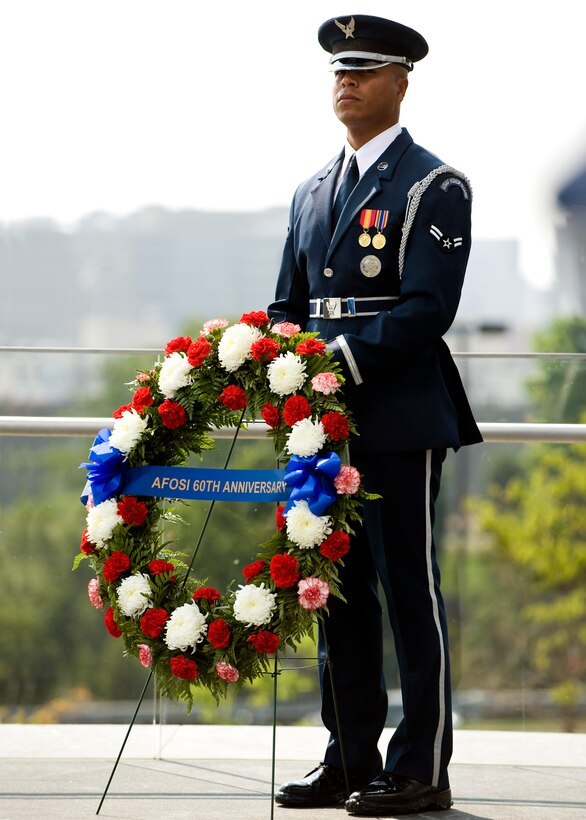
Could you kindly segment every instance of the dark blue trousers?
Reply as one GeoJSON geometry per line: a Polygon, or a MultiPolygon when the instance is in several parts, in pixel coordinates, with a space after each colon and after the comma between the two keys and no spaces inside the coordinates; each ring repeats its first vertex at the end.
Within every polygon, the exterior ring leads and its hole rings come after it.
{"type": "MultiPolygon", "coordinates": [[[[351,463],[361,471],[366,489],[380,494],[383,499],[364,504],[364,524],[354,538],[340,575],[347,604],[330,597],[324,627],[326,642],[320,628],[320,658],[325,661],[327,641],[336,693],[346,763],[350,774],[366,778],[373,777],[383,769],[378,743],[387,715],[387,693],[383,674],[382,631],[382,610],[378,595],[378,583],[384,592],[400,670],[404,716],[389,742],[383,770],[444,789],[449,786],[447,769],[452,750],[452,719],[447,627],[432,531],[435,503],[439,490],[444,449],[413,453],[352,456],[351,463]]],[[[328,667],[321,663],[322,719],[331,736],[323,762],[340,766],[342,762],[328,667]]]]}

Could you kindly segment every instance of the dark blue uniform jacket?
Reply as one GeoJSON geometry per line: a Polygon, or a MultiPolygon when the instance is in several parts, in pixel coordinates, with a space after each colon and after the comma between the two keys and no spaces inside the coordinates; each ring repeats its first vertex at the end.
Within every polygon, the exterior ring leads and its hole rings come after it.
{"type": "Polygon", "coordinates": [[[317,331],[335,353],[346,378],[345,399],[356,420],[359,433],[351,448],[356,452],[370,453],[415,451],[433,448],[451,448],[482,441],[455,365],[443,337],[455,318],[470,248],[471,192],[466,180],[451,169],[437,175],[422,196],[406,244],[402,277],[399,271],[399,252],[408,198],[412,186],[442,164],[438,158],[413,142],[405,129],[365,173],[348,200],[334,231],[331,223],[332,199],[342,154],[312,178],[300,185],[292,201],[289,228],[274,302],[267,311],[274,320],[299,323],[304,330],[317,331]],[[355,316],[337,319],[310,318],[310,299],[329,297],[393,297],[387,308],[372,316],[355,316]],[[388,211],[385,246],[380,250],[359,245],[361,214],[364,208],[388,211]],[[369,255],[380,261],[380,273],[365,277],[360,264],[369,255]]]}

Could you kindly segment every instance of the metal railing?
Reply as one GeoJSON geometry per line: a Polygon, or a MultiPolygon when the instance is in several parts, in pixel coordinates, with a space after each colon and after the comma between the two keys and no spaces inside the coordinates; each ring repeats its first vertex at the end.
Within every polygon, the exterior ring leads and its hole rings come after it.
{"type": "MultiPolygon", "coordinates": [[[[99,429],[112,426],[114,419],[107,417],[91,417],[0,415],[0,436],[47,437],[82,437],[95,435],[99,429]]],[[[499,422],[480,422],[479,426],[485,442],[515,442],[578,443],[586,441],[586,424],[499,422]]],[[[21,346],[0,346],[0,353],[63,354],[96,354],[105,355],[151,354],[161,355],[164,350],[157,348],[140,348],[21,346]]],[[[457,359],[497,359],[586,361],[586,353],[542,352],[501,352],[455,351],[451,354],[457,359]]],[[[269,428],[264,422],[256,421],[240,432],[240,436],[249,439],[262,439],[269,428]]],[[[213,436],[218,439],[232,437],[234,428],[223,428],[215,431],[213,436]]]]}
{"type": "MultiPolygon", "coordinates": [[[[33,416],[0,416],[0,436],[75,436],[82,437],[95,435],[101,428],[111,428],[114,419],[106,417],[55,417],[33,416]]],[[[485,442],[520,442],[577,443],[586,441],[586,424],[538,423],[480,422],[479,426],[485,442]]],[[[250,424],[238,435],[243,438],[252,439],[264,438],[269,428],[264,422],[257,421],[250,424]]],[[[220,428],[214,432],[213,437],[218,439],[233,437],[233,428],[220,428]]]]}

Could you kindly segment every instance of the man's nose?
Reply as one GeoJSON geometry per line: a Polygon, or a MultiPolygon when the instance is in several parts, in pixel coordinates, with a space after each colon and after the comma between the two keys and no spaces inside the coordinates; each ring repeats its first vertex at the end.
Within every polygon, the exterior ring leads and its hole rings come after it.
{"type": "Polygon", "coordinates": [[[358,85],[358,78],[355,71],[349,70],[343,72],[340,83],[343,87],[354,86],[358,85]]]}

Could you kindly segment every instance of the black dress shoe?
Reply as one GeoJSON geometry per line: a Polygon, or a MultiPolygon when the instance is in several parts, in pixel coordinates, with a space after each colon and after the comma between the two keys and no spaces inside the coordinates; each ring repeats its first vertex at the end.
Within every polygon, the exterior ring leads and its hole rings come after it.
{"type": "Polygon", "coordinates": [[[344,775],[342,768],[322,763],[302,779],[282,785],[275,796],[275,802],[281,805],[302,808],[332,806],[342,803],[347,797],[344,775]]]}
{"type": "Polygon", "coordinates": [[[384,772],[364,788],[351,794],[345,805],[348,813],[363,816],[391,816],[403,814],[412,814],[424,811],[441,810],[449,809],[453,803],[450,789],[441,789],[399,776],[384,772]]]}

